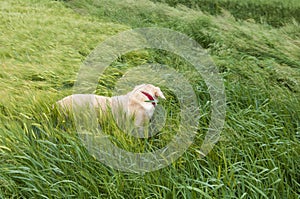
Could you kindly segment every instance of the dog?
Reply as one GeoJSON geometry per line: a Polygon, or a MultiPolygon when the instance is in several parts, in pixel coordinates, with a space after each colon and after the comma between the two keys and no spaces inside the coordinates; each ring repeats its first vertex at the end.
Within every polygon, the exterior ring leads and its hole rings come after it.
{"type": "Polygon", "coordinates": [[[110,97],[97,95],[93,94],[74,94],[66,97],[56,102],[58,107],[64,110],[73,110],[79,108],[93,108],[100,111],[105,114],[110,109],[114,117],[118,119],[123,118],[134,118],[134,127],[142,127],[149,123],[153,115],[158,102],[158,98],[166,99],[163,93],[160,88],[155,86],[151,84],[142,84],[137,86],[130,92],[124,95],[110,97]]]}

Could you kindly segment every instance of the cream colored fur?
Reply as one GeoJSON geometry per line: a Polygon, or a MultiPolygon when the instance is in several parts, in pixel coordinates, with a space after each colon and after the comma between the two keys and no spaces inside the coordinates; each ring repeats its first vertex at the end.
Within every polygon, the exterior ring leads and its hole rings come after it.
{"type": "Polygon", "coordinates": [[[116,96],[110,97],[102,96],[91,94],[75,94],[68,96],[57,102],[57,105],[61,108],[67,110],[71,110],[75,108],[88,106],[96,109],[100,109],[104,114],[107,110],[109,107],[116,118],[125,118],[121,116],[134,118],[134,125],[137,127],[142,127],[145,123],[149,122],[154,113],[155,107],[146,95],[141,92],[145,92],[152,96],[156,105],[159,97],[165,100],[165,97],[159,87],[154,86],[150,84],[143,84],[137,86],[130,92],[125,95],[116,96]],[[125,114],[123,115],[120,116],[120,114],[125,114]]]}

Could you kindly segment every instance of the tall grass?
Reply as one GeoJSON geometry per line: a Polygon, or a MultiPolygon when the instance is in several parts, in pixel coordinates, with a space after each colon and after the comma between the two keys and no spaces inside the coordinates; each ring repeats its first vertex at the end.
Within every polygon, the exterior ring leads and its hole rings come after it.
{"type": "Polygon", "coordinates": [[[246,0],[242,1],[232,0],[174,0],[152,0],[155,2],[163,2],[167,3],[171,6],[176,6],[181,4],[187,6],[191,8],[199,9],[205,12],[215,15],[221,14],[223,9],[227,10],[236,18],[242,20],[254,20],[259,23],[267,23],[275,27],[280,27],[294,19],[299,23],[300,21],[300,6],[299,1],[293,0],[284,1],[284,2],[277,0],[246,0]]]}
{"type": "MultiPolygon", "coordinates": [[[[236,21],[226,10],[219,16],[211,16],[184,6],[170,7],[166,4],[142,0],[138,2],[126,0],[118,1],[70,1],[60,2],[43,0],[38,2],[30,0],[22,1],[1,1],[0,36],[1,45],[0,50],[1,65],[0,78],[0,198],[7,198],[299,198],[300,143],[299,62],[299,24],[295,21],[279,28],[247,21],[236,21]],[[110,95],[117,80],[129,69],[145,63],[159,63],[173,66],[189,79],[198,98],[201,110],[205,115],[199,120],[199,128],[194,143],[179,159],[167,167],[157,171],[143,174],[124,173],[104,165],[91,155],[75,133],[76,129],[70,120],[66,119],[51,108],[55,101],[71,93],[80,64],[98,43],[110,35],[123,30],[142,26],[151,26],[172,28],[189,35],[206,48],[213,58],[223,77],[228,101],[226,123],[219,142],[205,158],[200,158],[199,151],[209,123],[209,95],[202,78],[187,71],[189,65],[179,57],[166,52],[152,50],[136,52],[122,56],[109,67],[103,77],[99,79],[99,86],[95,93],[110,95]]],[[[149,140],[139,140],[134,142],[125,136],[114,136],[116,143],[129,150],[151,149],[165,144],[169,136],[159,135],[149,140]]],[[[161,103],[166,107],[174,106],[170,111],[176,114],[177,99],[165,88],[169,101],[161,103]]],[[[107,128],[114,128],[113,124],[107,123],[107,128]]]]}

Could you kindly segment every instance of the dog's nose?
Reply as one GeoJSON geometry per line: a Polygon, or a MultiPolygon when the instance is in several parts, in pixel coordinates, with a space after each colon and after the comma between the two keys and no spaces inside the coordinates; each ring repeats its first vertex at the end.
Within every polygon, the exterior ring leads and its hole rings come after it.
{"type": "Polygon", "coordinates": [[[156,95],[154,96],[159,97],[163,99],[166,99],[163,93],[159,90],[159,91],[154,94],[156,95]]]}

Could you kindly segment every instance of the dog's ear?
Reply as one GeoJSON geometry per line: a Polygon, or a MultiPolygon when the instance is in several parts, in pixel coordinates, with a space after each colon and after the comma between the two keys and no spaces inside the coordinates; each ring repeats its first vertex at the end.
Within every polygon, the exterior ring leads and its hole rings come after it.
{"type": "Polygon", "coordinates": [[[161,88],[156,87],[155,92],[154,93],[155,97],[159,97],[163,99],[167,99],[165,97],[160,89],[161,88]]]}

